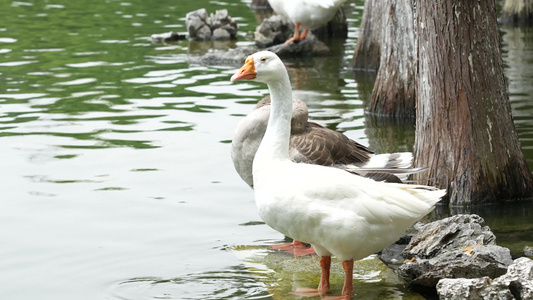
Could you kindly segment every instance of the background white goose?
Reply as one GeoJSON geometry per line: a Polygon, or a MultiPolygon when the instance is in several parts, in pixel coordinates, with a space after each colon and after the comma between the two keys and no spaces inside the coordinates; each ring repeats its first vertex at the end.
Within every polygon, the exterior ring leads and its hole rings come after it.
{"type": "MultiPolygon", "coordinates": [[[[289,153],[292,160],[299,163],[308,163],[329,166],[333,166],[343,169],[380,181],[399,182],[406,179],[407,175],[425,170],[425,168],[410,168],[412,163],[412,152],[376,154],[366,147],[338,132],[329,129],[308,120],[308,109],[306,104],[298,98],[293,98],[293,112],[291,122],[291,133],[289,153]]],[[[270,97],[268,96],[258,102],[254,110],[239,122],[232,140],[231,156],[236,170],[240,176],[253,189],[252,163],[257,150],[264,135],[270,114],[270,97]]]]}
{"type": "Polygon", "coordinates": [[[330,21],[340,7],[346,0],[267,0],[275,12],[286,17],[290,20],[295,23],[295,35],[284,43],[287,44],[293,41],[298,41],[306,38],[308,30],[312,30],[316,29],[330,21]],[[303,31],[300,35],[299,30],[300,26],[303,27],[303,31]]]}
{"type": "Polygon", "coordinates": [[[341,298],[349,299],[353,293],[353,260],[361,259],[382,249],[397,240],[404,232],[406,228],[431,211],[446,191],[425,186],[378,182],[334,168],[308,164],[300,164],[292,162],[289,155],[290,125],[292,113],[292,93],[288,74],[282,62],[274,53],[264,51],[253,54],[247,58],[244,66],[231,77],[231,81],[244,80],[253,80],[267,84],[272,98],[271,113],[266,131],[253,163],[254,191],[259,214],[266,224],[285,235],[304,242],[310,243],[321,258],[321,279],[318,289],[310,293],[308,290],[294,292],[300,295],[323,295],[329,291],[329,279],[330,257],[335,256],[342,260],[346,276],[341,298]]]}

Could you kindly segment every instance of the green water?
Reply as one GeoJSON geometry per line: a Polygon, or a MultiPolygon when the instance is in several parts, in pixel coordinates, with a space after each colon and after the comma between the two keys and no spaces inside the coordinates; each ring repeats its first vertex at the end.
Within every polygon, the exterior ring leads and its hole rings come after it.
{"type": "MultiPolygon", "coordinates": [[[[317,285],[317,260],[309,257],[302,261],[272,251],[264,245],[283,240],[282,236],[261,223],[256,211],[252,192],[235,173],[229,155],[229,142],[236,124],[266,92],[266,87],[258,83],[231,84],[228,79],[234,71],[233,67],[196,65],[194,58],[212,48],[253,46],[249,37],[256,27],[256,16],[248,8],[249,1],[134,1],[1,1],[0,6],[0,299],[271,299],[298,299],[286,294],[299,285],[317,285]],[[150,35],[172,31],[185,33],[185,13],[203,7],[210,11],[226,8],[239,24],[239,41],[232,43],[191,43],[183,41],[168,45],[155,45],[150,42],[150,35]]],[[[364,109],[370,95],[372,80],[347,70],[358,35],[363,2],[351,2],[349,18],[350,30],[348,39],[328,41],[333,53],[330,57],[286,60],[296,95],[308,102],[311,118],[379,152],[410,151],[414,140],[414,125],[406,121],[400,124],[364,116],[364,109]]],[[[533,45],[530,29],[502,28],[503,47],[515,123],[529,163],[533,165],[533,96],[532,83],[533,45]]],[[[393,298],[418,299],[386,268],[373,258],[356,264],[355,285],[358,298],[374,299],[393,298]]],[[[523,208],[480,212],[500,234],[498,240],[517,249],[531,243],[531,209],[523,208]]],[[[341,276],[337,269],[333,285],[336,293],[340,292],[341,276]]]]}

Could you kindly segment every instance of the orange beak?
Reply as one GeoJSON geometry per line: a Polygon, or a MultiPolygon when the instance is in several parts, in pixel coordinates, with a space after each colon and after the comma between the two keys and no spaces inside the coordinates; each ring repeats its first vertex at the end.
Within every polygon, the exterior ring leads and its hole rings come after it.
{"type": "Polygon", "coordinates": [[[244,80],[250,80],[256,78],[257,74],[255,70],[254,61],[252,57],[248,57],[246,60],[244,65],[232,76],[230,80],[233,82],[233,81],[244,80]]]}

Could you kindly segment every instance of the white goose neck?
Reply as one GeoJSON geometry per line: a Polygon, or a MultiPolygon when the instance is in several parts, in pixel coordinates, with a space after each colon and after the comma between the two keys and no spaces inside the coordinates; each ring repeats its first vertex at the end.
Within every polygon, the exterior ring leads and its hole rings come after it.
{"type": "Polygon", "coordinates": [[[259,155],[267,156],[274,159],[289,159],[290,124],[292,115],[292,90],[288,74],[286,72],[278,78],[268,83],[268,85],[271,97],[271,109],[268,126],[258,152],[259,155]]]}

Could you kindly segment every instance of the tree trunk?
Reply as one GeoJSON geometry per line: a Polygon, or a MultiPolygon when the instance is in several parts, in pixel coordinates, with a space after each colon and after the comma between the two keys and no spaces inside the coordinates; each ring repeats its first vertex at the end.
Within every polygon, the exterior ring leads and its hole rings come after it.
{"type": "Polygon", "coordinates": [[[363,14],[360,27],[360,32],[352,60],[350,66],[354,71],[371,71],[375,72],[379,69],[381,48],[383,44],[382,37],[382,32],[385,32],[383,18],[386,5],[386,0],[367,0],[365,3],[363,14]]]}
{"type": "Polygon", "coordinates": [[[411,1],[394,1],[368,0],[365,4],[360,36],[357,43],[351,67],[357,70],[378,70],[374,88],[368,108],[369,113],[378,115],[415,118],[416,62],[416,48],[414,42],[414,13],[411,1]]]}
{"type": "Polygon", "coordinates": [[[502,10],[502,16],[501,21],[507,23],[533,23],[533,0],[505,0],[502,10]]]}
{"type": "Polygon", "coordinates": [[[415,148],[415,161],[417,166],[430,166],[429,174],[418,174],[415,179],[431,178],[427,183],[447,188],[450,205],[484,204],[513,199],[531,197],[533,190],[533,180],[520,147],[513,123],[499,46],[499,40],[494,1],[479,0],[475,1],[447,0],[443,1],[421,1],[417,4],[416,37],[418,42],[417,117],[415,148]]]}

